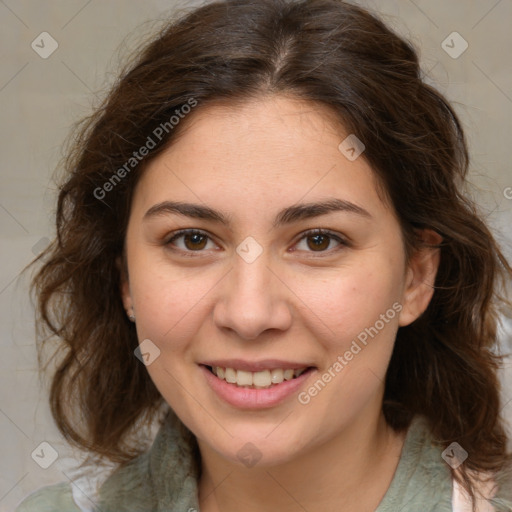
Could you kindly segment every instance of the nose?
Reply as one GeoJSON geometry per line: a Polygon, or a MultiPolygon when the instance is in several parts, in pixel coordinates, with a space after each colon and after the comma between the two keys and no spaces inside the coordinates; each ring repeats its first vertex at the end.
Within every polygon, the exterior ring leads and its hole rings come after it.
{"type": "Polygon", "coordinates": [[[214,309],[214,323],[218,328],[223,330],[228,329],[236,333],[237,337],[244,340],[253,340],[259,337],[267,330],[278,330],[285,331],[290,327],[292,319],[290,297],[293,293],[286,285],[283,278],[275,271],[270,268],[268,258],[264,257],[265,252],[250,264],[237,256],[233,267],[219,284],[218,295],[214,309]]]}

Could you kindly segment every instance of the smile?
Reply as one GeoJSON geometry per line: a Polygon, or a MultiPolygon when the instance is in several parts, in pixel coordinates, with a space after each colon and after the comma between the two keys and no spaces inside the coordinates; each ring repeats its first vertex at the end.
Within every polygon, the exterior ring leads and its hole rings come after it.
{"type": "Polygon", "coordinates": [[[279,368],[254,372],[236,369],[228,367],[226,368],[218,366],[208,367],[212,373],[222,380],[225,380],[227,383],[234,384],[238,387],[257,389],[267,389],[272,386],[281,384],[282,382],[291,380],[298,377],[308,369],[307,367],[296,369],[283,369],[279,368]]]}
{"type": "Polygon", "coordinates": [[[267,409],[277,406],[284,401],[299,393],[309,379],[318,370],[314,367],[308,366],[292,365],[295,367],[282,368],[278,361],[255,364],[242,363],[229,365],[220,361],[216,364],[212,363],[199,365],[208,386],[221,401],[239,409],[267,409]],[[239,366],[246,367],[240,370],[239,366]]]}

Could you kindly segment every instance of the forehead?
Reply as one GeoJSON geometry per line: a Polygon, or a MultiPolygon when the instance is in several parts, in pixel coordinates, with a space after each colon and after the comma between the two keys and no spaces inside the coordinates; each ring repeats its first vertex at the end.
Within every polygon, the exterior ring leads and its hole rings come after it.
{"type": "Polygon", "coordinates": [[[203,151],[208,149],[217,153],[228,151],[225,156],[233,159],[239,156],[246,165],[251,164],[244,156],[250,149],[252,160],[259,154],[266,164],[273,157],[279,157],[291,161],[309,148],[318,149],[319,145],[337,146],[346,135],[344,128],[332,110],[321,104],[306,101],[296,97],[280,95],[268,95],[261,97],[230,102],[226,100],[213,102],[198,108],[182,122],[177,140],[170,145],[169,150],[172,153],[180,150],[183,143],[194,144],[203,151]]]}
{"type": "Polygon", "coordinates": [[[376,212],[385,207],[377,194],[375,174],[363,156],[351,161],[339,147],[349,135],[330,110],[324,106],[289,97],[271,96],[235,103],[224,102],[200,106],[184,120],[177,137],[166,149],[148,164],[138,186],[138,196],[147,204],[168,200],[171,195],[181,200],[214,202],[219,206],[239,204],[247,209],[302,201],[311,201],[328,196],[359,203],[363,202],[376,212]]]}

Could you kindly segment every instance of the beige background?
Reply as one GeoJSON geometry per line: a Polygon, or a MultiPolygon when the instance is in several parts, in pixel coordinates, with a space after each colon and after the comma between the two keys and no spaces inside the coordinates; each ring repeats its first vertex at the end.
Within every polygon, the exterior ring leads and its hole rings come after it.
{"type": "MultiPolygon", "coordinates": [[[[37,377],[34,343],[33,310],[27,294],[27,279],[17,277],[20,271],[53,234],[54,188],[50,179],[60,157],[62,143],[73,122],[85,115],[115,76],[118,50],[123,54],[137,47],[137,42],[155,26],[145,22],[198,2],[103,0],[0,0],[0,25],[1,57],[0,78],[1,146],[0,161],[0,340],[3,356],[0,361],[0,512],[12,510],[24,496],[43,485],[73,479],[74,456],[62,441],[50,416],[44,387],[37,377]],[[59,452],[59,458],[47,469],[41,469],[30,455],[44,440],[59,452]],[[58,49],[47,59],[41,58],[31,47],[32,41],[45,30],[58,42],[58,49]]],[[[386,21],[420,48],[421,59],[428,78],[454,102],[466,128],[472,153],[472,189],[508,254],[512,255],[512,188],[512,175],[509,156],[512,128],[512,71],[510,62],[512,5],[510,0],[385,0],[357,2],[383,14],[386,21]],[[455,60],[443,50],[441,43],[455,30],[468,42],[468,49],[455,60]]],[[[507,417],[512,418],[511,370],[503,378],[509,379],[503,402],[507,417]]],[[[502,332],[503,345],[512,348],[510,324],[502,332]]],[[[461,48],[458,39],[454,50],[461,48]]]]}

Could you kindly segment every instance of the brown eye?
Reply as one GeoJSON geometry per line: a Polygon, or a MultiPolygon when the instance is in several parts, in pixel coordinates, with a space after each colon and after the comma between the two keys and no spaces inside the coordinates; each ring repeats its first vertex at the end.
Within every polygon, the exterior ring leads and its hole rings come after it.
{"type": "Polygon", "coordinates": [[[207,237],[203,235],[199,234],[190,234],[188,235],[184,235],[184,242],[188,249],[194,250],[199,249],[203,249],[206,244],[207,237]]]}
{"type": "Polygon", "coordinates": [[[318,229],[305,232],[299,242],[299,243],[306,239],[306,252],[331,252],[328,250],[333,240],[338,246],[333,249],[334,250],[338,249],[341,247],[348,246],[348,243],[339,236],[329,231],[318,229]]]}
{"type": "Polygon", "coordinates": [[[169,239],[166,243],[166,245],[177,246],[175,241],[181,239],[183,240],[183,247],[177,247],[177,250],[197,252],[201,252],[205,247],[209,239],[208,235],[202,232],[195,230],[184,230],[177,233],[169,239]]]}
{"type": "Polygon", "coordinates": [[[323,250],[327,249],[330,243],[330,237],[327,235],[322,235],[311,235],[307,237],[308,241],[308,247],[314,250],[319,249],[319,250],[323,250]]]}

